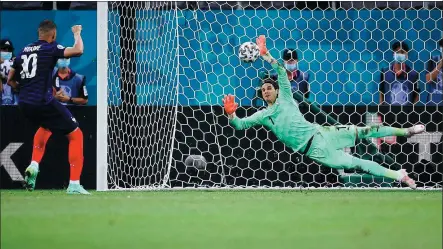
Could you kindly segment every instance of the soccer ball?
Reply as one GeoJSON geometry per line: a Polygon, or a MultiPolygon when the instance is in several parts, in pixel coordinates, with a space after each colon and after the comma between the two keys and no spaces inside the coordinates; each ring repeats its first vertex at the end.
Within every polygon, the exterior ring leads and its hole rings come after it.
{"type": "Polygon", "coordinates": [[[239,58],[244,62],[253,62],[259,57],[260,53],[259,47],[255,43],[251,42],[246,42],[242,44],[241,45],[239,49],[239,58]]]}

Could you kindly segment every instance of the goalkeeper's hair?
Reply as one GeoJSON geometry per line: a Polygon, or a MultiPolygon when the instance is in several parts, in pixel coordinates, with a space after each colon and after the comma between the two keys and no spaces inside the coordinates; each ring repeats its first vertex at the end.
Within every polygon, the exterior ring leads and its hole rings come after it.
{"type": "Polygon", "coordinates": [[[265,84],[271,84],[277,91],[279,88],[278,82],[277,80],[277,76],[275,75],[270,75],[269,73],[265,73],[261,81],[261,83],[258,89],[257,90],[257,95],[258,97],[263,99],[262,90],[261,92],[261,87],[265,84]]]}
{"type": "Polygon", "coordinates": [[[273,85],[273,86],[276,90],[280,88],[279,87],[277,80],[277,76],[273,75],[267,78],[263,79],[262,82],[261,86],[263,86],[263,85],[268,83],[269,84],[273,85]]]}
{"type": "Polygon", "coordinates": [[[55,23],[51,20],[44,20],[39,24],[38,31],[40,33],[47,33],[51,31],[56,29],[57,27],[55,23]]]}

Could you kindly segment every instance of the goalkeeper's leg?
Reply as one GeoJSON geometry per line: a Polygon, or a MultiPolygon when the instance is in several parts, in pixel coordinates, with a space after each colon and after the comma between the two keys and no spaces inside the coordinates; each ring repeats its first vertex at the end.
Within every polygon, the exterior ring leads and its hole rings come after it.
{"type": "Polygon", "coordinates": [[[405,170],[394,171],[384,167],[375,162],[358,158],[344,152],[344,151],[335,149],[325,137],[320,133],[316,134],[306,155],[315,161],[329,167],[339,169],[360,169],[373,175],[378,176],[385,177],[406,183],[410,188],[416,188],[415,180],[409,178],[405,170]]]}
{"type": "Polygon", "coordinates": [[[337,149],[347,148],[355,146],[358,139],[375,138],[390,136],[410,136],[424,132],[425,128],[423,125],[415,125],[409,128],[397,128],[386,126],[374,126],[358,127],[354,125],[336,125],[334,126],[326,126],[322,127],[321,131],[324,136],[326,140],[328,140],[331,147],[337,149]]]}
{"type": "Polygon", "coordinates": [[[403,169],[396,171],[386,168],[373,161],[361,159],[348,154],[341,150],[337,150],[334,152],[330,154],[332,154],[330,158],[336,161],[336,158],[341,158],[337,161],[342,164],[331,163],[331,165],[338,166],[347,169],[360,169],[373,175],[378,176],[385,177],[405,183],[414,190],[416,187],[415,181],[408,176],[406,171],[403,169]]]}
{"type": "Polygon", "coordinates": [[[409,137],[413,135],[421,133],[425,131],[425,129],[424,125],[415,125],[409,128],[397,128],[386,126],[380,126],[376,125],[378,126],[358,127],[357,128],[358,139],[367,138],[377,138],[391,136],[407,136],[409,137]]]}

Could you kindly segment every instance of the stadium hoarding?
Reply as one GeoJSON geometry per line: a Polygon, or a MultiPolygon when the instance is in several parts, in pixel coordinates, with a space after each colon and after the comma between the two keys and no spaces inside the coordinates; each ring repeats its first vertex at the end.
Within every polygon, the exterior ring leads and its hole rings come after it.
{"type": "MultiPolygon", "coordinates": [[[[246,131],[237,131],[232,128],[218,129],[225,126],[228,121],[220,106],[187,107],[181,111],[177,118],[188,125],[190,129],[203,131],[187,134],[176,132],[177,143],[173,152],[175,164],[170,171],[171,186],[195,186],[203,181],[219,184],[221,180],[220,171],[213,163],[220,154],[225,158],[224,168],[234,177],[226,179],[226,184],[235,184],[256,185],[260,180],[262,184],[271,183],[277,186],[308,186],[315,187],[340,185],[337,171],[317,165],[305,157],[290,151],[264,128],[257,128],[246,131]],[[196,150],[201,151],[208,162],[206,170],[189,169],[183,163],[186,157],[196,150]],[[204,133],[206,143],[179,143],[186,136],[195,136],[197,142],[204,133]],[[196,120],[205,120],[205,122],[188,122],[187,118],[194,116],[196,120]],[[220,133],[210,132],[213,124],[220,133]],[[214,150],[217,146],[214,141],[218,141],[221,151],[214,150]],[[215,114],[218,118],[207,118],[215,114]],[[218,139],[214,138],[218,133],[218,139]]],[[[441,107],[431,106],[381,106],[377,107],[357,106],[322,106],[322,110],[343,124],[365,125],[371,113],[379,113],[384,124],[399,127],[408,127],[413,124],[421,123],[426,125],[427,131],[423,136],[390,140],[373,141],[382,152],[389,155],[405,168],[416,173],[423,185],[442,184],[443,163],[442,154],[442,126],[438,125],[441,121],[441,107]]],[[[0,184],[1,189],[22,188],[23,173],[31,158],[33,135],[37,128],[27,122],[20,112],[18,106],[1,106],[1,137],[0,150],[2,162],[0,184]]],[[[69,181],[68,142],[63,135],[53,134],[48,142],[45,154],[40,165],[40,172],[36,187],[38,189],[60,189],[66,187],[69,181]]],[[[96,107],[79,107],[73,106],[69,108],[78,121],[84,135],[84,168],[81,181],[85,188],[96,189],[96,107]]],[[[321,124],[327,124],[325,119],[320,115],[314,115],[301,106],[307,120],[321,124]]],[[[241,106],[237,112],[240,117],[252,114],[258,108],[241,106]]],[[[145,116],[133,121],[142,126],[150,122],[145,116]]],[[[147,106],[138,106],[140,112],[149,111],[147,106]]]]}

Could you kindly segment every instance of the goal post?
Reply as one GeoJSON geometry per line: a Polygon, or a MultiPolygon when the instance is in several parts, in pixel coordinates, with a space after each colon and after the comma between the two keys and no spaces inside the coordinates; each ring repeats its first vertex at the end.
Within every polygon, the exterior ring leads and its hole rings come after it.
{"type": "Polygon", "coordinates": [[[107,143],[108,139],[108,121],[107,123],[108,115],[108,68],[108,2],[97,2],[97,82],[100,82],[97,85],[97,135],[96,142],[97,146],[96,155],[97,160],[96,165],[97,169],[96,188],[99,191],[104,191],[108,189],[107,175],[108,173],[108,162],[107,158],[108,154],[108,147],[107,143]]]}
{"type": "Polygon", "coordinates": [[[408,127],[419,122],[426,125],[427,133],[410,138],[361,140],[356,147],[344,149],[355,156],[376,161],[386,167],[394,169],[404,168],[412,172],[420,188],[441,189],[443,168],[442,153],[441,106],[427,100],[430,91],[425,79],[428,63],[439,53],[437,44],[443,35],[442,5],[438,2],[395,2],[368,4],[336,2],[330,6],[305,2],[98,2],[97,9],[98,86],[97,121],[97,190],[140,190],[193,188],[216,189],[222,188],[237,189],[285,188],[296,189],[302,187],[327,188],[345,187],[398,189],[404,186],[384,178],[370,176],[361,171],[335,170],[318,164],[306,157],[287,148],[265,127],[257,127],[244,131],[236,131],[230,126],[221,104],[223,95],[234,94],[239,105],[237,116],[242,117],[248,116],[266,106],[256,95],[258,84],[265,73],[272,73],[272,68],[261,60],[248,64],[240,62],[237,55],[238,48],[243,42],[252,41],[260,34],[266,35],[271,53],[280,61],[283,50],[289,48],[298,52],[298,71],[309,86],[309,95],[307,99],[294,87],[294,98],[308,121],[324,125],[348,124],[363,125],[383,124],[398,127],[408,127]],[[382,68],[389,68],[393,60],[392,44],[396,41],[405,41],[410,47],[406,64],[419,73],[420,102],[416,104],[403,106],[379,104],[380,73],[382,68]]]}

